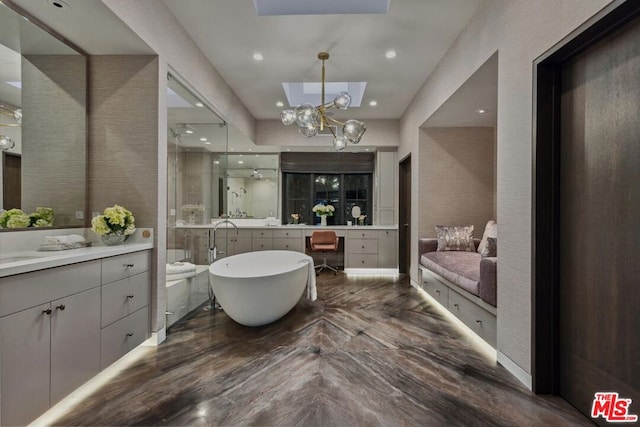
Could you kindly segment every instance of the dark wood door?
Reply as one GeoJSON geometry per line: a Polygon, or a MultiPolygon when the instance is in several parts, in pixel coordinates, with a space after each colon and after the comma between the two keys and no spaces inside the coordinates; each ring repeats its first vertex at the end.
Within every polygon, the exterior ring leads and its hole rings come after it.
{"type": "Polygon", "coordinates": [[[14,155],[3,153],[3,208],[7,210],[13,208],[21,208],[21,157],[18,155],[14,155]]]}
{"type": "Polygon", "coordinates": [[[399,272],[408,274],[410,270],[411,238],[411,158],[409,156],[400,163],[399,172],[399,258],[399,272]]]}
{"type": "Polygon", "coordinates": [[[561,395],[588,416],[596,392],[614,391],[634,402],[630,411],[640,415],[640,110],[640,19],[636,19],[569,60],[561,67],[560,130],[560,165],[559,272],[559,375],[561,395]]]}

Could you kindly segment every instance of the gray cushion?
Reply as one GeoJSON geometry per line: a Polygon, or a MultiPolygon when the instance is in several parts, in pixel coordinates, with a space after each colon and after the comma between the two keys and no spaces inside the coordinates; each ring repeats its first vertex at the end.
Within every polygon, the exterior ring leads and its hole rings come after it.
{"type": "Polygon", "coordinates": [[[473,235],[474,227],[473,225],[465,226],[445,226],[435,225],[438,241],[438,246],[437,251],[469,251],[474,252],[475,250],[473,235]]]}
{"type": "Polygon", "coordinates": [[[481,252],[482,257],[497,257],[497,239],[492,237],[488,237],[487,240],[487,244],[481,252]]]}
{"type": "Polygon", "coordinates": [[[490,237],[497,238],[497,223],[493,220],[489,220],[486,225],[481,241],[477,248],[477,252],[481,253],[485,248],[487,244],[487,239],[490,237]]]}
{"type": "Polygon", "coordinates": [[[476,252],[448,252],[444,251],[442,252],[428,252],[421,256],[421,264],[428,269],[436,273],[475,295],[479,295],[480,267],[480,263],[482,256],[476,252]]]}

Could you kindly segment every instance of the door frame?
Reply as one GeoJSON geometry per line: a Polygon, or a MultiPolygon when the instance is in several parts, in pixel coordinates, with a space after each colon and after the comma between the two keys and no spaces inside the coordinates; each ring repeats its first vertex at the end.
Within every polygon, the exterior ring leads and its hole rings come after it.
{"type": "Polygon", "coordinates": [[[399,161],[399,187],[398,192],[399,196],[398,231],[398,263],[399,273],[410,274],[411,262],[411,202],[411,178],[412,174],[411,167],[411,155],[410,153],[399,161]],[[407,182],[405,174],[408,172],[409,178],[407,182]]]}
{"type": "Polygon", "coordinates": [[[532,194],[532,307],[532,387],[534,392],[540,394],[559,394],[559,255],[560,229],[559,225],[560,197],[560,105],[561,86],[560,73],[564,63],[612,33],[625,24],[640,15],[640,2],[636,0],[615,0],[533,62],[533,95],[532,194]]]}

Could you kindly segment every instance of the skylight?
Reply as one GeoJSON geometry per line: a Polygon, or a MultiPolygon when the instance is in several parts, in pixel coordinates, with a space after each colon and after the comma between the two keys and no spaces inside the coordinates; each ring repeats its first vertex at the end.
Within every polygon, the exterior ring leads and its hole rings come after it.
{"type": "MultiPolygon", "coordinates": [[[[316,106],[320,105],[321,101],[321,82],[282,82],[289,106],[294,107],[301,104],[307,103],[316,106]]],[[[366,88],[367,82],[325,82],[325,102],[331,102],[340,92],[345,91],[351,95],[351,101],[350,108],[356,107],[360,107],[364,94],[366,88]]]]}
{"type": "Polygon", "coordinates": [[[315,15],[338,14],[384,14],[388,12],[390,0],[333,0],[311,1],[289,0],[253,0],[256,11],[259,16],[282,15],[315,15]]]}

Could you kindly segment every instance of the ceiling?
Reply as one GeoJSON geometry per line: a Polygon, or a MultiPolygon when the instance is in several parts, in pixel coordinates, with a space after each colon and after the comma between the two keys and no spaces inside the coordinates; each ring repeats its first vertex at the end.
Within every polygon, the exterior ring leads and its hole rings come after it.
{"type": "MultiPolygon", "coordinates": [[[[275,102],[287,100],[281,82],[316,82],[320,80],[321,66],[316,54],[322,50],[331,53],[326,65],[326,81],[367,81],[362,107],[336,113],[335,118],[380,119],[399,119],[420,88],[479,6],[483,0],[391,0],[387,14],[341,14],[258,16],[252,0],[151,0],[165,4],[256,119],[279,119],[280,112],[288,106],[278,107],[275,102]],[[265,58],[261,61],[253,60],[253,53],[259,53],[265,58]],[[384,55],[392,49],[398,54],[390,59],[384,55]],[[377,107],[368,105],[371,100],[377,101],[377,107]]],[[[50,0],[12,0],[32,15],[45,21],[56,31],[69,40],[74,40],[87,54],[148,54],[154,52],[99,0],[65,0],[69,7],[63,10],[53,7],[50,0]]],[[[480,70],[461,87],[424,125],[429,126],[495,126],[497,59],[493,64],[480,70]],[[494,114],[478,115],[475,111],[481,106],[494,114]]],[[[206,117],[210,113],[192,108],[170,112],[169,123],[218,123],[219,119],[206,117]]],[[[255,146],[232,126],[227,126],[228,141],[236,141],[237,151],[260,151],[269,152],[284,151],[287,147],[255,146]]],[[[314,5],[341,4],[346,0],[314,2],[314,5]]],[[[188,143],[189,136],[183,134],[183,142],[194,147],[200,140],[188,143]]],[[[304,151],[305,147],[296,146],[294,151],[304,151]]],[[[318,151],[319,147],[309,147],[307,151],[318,151]]],[[[329,143],[322,151],[332,150],[329,143]]],[[[349,0],[355,3],[370,0],[349,0]]]]}
{"type": "Polygon", "coordinates": [[[317,58],[317,52],[326,51],[331,55],[326,64],[327,81],[367,82],[362,107],[352,109],[337,116],[364,119],[397,119],[401,116],[419,89],[479,6],[482,0],[391,0],[388,14],[346,14],[258,16],[252,0],[163,0],[174,15],[256,119],[278,119],[282,108],[275,105],[277,101],[286,102],[282,82],[320,82],[321,63],[317,58]],[[395,50],[398,55],[390,60],[385,55],[388,50],[395,50]],[[255,53],[260,53],[265,58],[258,62],[251,57],[255,53]],[[371,100],[377,101],[377,107],[368,106],[371,100]]]}

